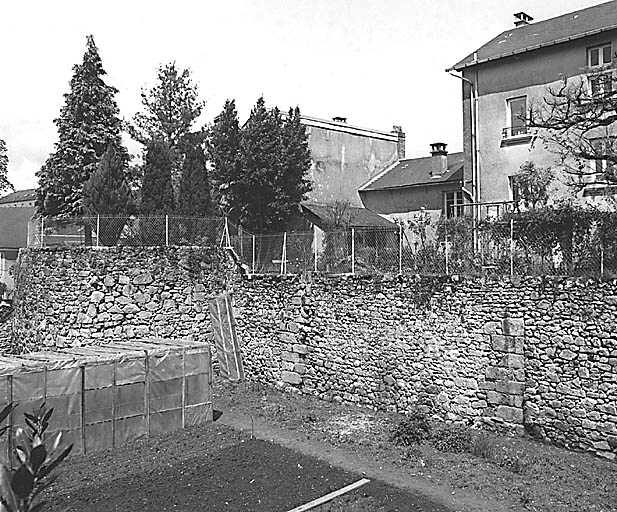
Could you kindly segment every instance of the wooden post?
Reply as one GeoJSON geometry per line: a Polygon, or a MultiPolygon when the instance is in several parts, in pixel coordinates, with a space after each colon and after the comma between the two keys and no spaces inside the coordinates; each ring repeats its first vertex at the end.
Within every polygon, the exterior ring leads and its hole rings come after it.
{"type": "Polygon", "coordinates": [[[97,249],[99,247],[100,233],[100,215],[97,215],[96,235],[96,245],[97,249]]]}
{"type": "Polygon", "coordinates": [[[317,236],[317,226],[313,224],[313,231],[314,259],[314,272],[318,272],[318,257],[317,236]]]}
{"type": "Polygon", "coordinates": [[[255,271],[255,266],[256,246],[256,237],[254,234],[252,237],[252,272],[254,275],[255,271]]]}
{"type": "Polygon", "coordinates": [[[514,273],[513,256],[514,258],[514,240],[513,236],[514,232],[514,222],[512,218],[510,221],[510,275],[512,276],[514,273]]]}
{"type": "Polygon", "coordinates": [[[449,273],[449,242],[447,234],[445,237],[445,274],[448,275],[449,273]]]}
{"type": "Polygon", "coordinates": [[[403,244],[403,229],[402,224],[399,227],[399,275],[402,275],[402,264],[403,244]]]}

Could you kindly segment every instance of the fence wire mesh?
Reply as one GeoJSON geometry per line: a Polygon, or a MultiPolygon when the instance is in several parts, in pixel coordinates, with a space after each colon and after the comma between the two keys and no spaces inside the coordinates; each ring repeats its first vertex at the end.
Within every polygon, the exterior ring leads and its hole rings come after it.
{"type": "Polygon", "coordinates": [[[232,249],[247,271],[256,274],[299,274],[310,272],[341,274],[377,274],[390,273],[413,274],[617,276],[617,231],[594,219],[569,226],[543,226],[521,219],[506,218],[475,222],[467,218],[442,220],[429,235],[412,233],[400,226],[394,229],[357,228],[339,231],[314,231],[267,234],[252,234],[223,218],[167,216],[100,216],[34,219],[28,226],[28,245],[36,247],[49,246],[183,246],[228,247],[232,249]]]}

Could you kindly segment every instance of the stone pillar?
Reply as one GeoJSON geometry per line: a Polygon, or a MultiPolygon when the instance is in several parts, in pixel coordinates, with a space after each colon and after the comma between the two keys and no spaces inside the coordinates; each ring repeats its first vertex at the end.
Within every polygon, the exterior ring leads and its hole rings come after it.
{"type": "Polygon", "coordinates": [[[484,387],[487,391],[487,399],[488,407],[485,414],[489,422],[512,429],[519,433],[523,433],[523,398],[525,386],[524,335],[524,319],[506,317],[500,322],[492,322],[491,325],[487,325],[493,351],[495,364],[486,369],[484,387]]]}

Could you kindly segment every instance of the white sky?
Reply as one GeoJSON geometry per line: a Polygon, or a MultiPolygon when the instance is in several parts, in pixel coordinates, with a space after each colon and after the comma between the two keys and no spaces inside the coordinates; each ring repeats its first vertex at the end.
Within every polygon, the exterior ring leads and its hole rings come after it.
{"type": "MultiPolygon", "coordinates": [[[[36,187],[35,173],[51,152],[57,135],[53,119],[58,116],[72,73],[72,66],[82,60],[88,33],[93,35],[107,73],[106,82],[120,90],[116,98],[123,118],[130,119],[140,107],[140,88],[153,85],[157,66],[174,60],[180,68],[189,67],[206,105],[202,122],[211,122],[227,98],[235,98],[241,121],[246,118],[258,97],[263,93],[267,105],[285,109],[299,104],[303,114],[320,118],[347,117],[349,124],[388,131],[395,125],[401,125],[407,136],[407,157],[428,156],[430,142],[441,141],[449,144],[448,151],[462,151],[461,83],[444,70],[513,24],[513,13],[524,11],[539,21],[603,2],[599,0],[247,0],[165,0],[108,0],[96,3],[89,0],[0,0],[0,60],[2,67],[0,83],[0,138],[6,141],[9,153],[9,179],[17,189],[36,187]]],[[[134,143],[128,149],[139,151],[134,143]]]]}

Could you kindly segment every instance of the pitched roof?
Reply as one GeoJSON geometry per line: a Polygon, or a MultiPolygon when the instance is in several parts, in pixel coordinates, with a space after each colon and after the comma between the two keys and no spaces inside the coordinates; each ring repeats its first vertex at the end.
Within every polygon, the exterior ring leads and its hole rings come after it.
{"type": "Polygon", "coordinates": [[[26,189],[24,190],[19,190],[0,198],[0,204],[19,202],[25,202],[32,201],[36,199],[36,189],[26,189]]]}
{"type": "MultiPolygon", "coordinates": [[[[358,228],[398,229],[396,224],[370,210],[361,207],[347,206],[341,213],[345,222],[349,227],[358,228]]],[[[314,224],[323,229],[328,228],[328,224],[332,221],[333,213],[332,206],[328,205],[309,203],[301,203],[302,210],[314,224]]]]}
{"type": "Polygon", "coordinates": [[[359,190],[360,192],[427,185],[433,185],[451,181],[461,180],[463,177],[463,171],[464,153],[461,152],[457,153],[452,153],[447,155],[447,164],[448,170],[444,173],[438,176],[434,177],[430,175],[431,163],[431,157],[426,157],[400,160],[386,169],[364,185],[359,190]]]}
{"type": "Polygon", "coordinates": [[[27,246],[28,222],[36,211],[34,207],[21,207],[17,208],[0,208],[0,249],[17,249],[27,246]]]}
{"type": "Polygon", "coordinates": [[[470,66],[526,52],[607,31],[617,29],[617,0],[608,2],[546,20],[506,30],[490,41],[451,67],[447,71],[455,70],[459,71],[470,66]]]}

